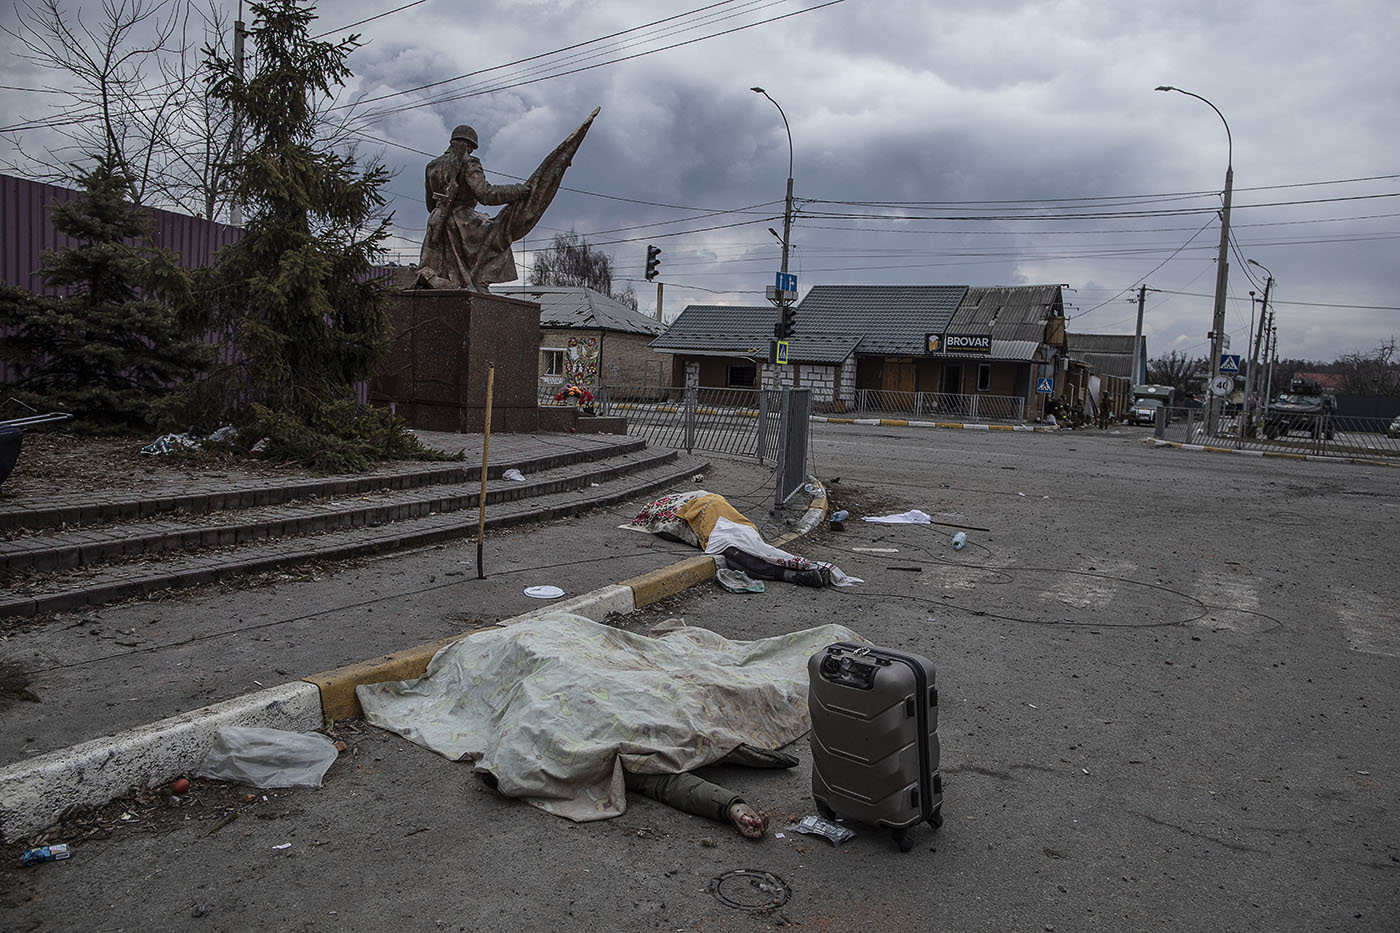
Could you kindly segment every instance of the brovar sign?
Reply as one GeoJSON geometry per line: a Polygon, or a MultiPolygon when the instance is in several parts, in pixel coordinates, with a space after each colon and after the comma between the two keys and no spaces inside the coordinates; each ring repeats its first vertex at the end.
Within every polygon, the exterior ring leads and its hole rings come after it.
{"type": "Polygon", "coordinates": [[[946,333],[943,340],[943,352],[990,353],[990,334],[966,334],[946,333]]]}

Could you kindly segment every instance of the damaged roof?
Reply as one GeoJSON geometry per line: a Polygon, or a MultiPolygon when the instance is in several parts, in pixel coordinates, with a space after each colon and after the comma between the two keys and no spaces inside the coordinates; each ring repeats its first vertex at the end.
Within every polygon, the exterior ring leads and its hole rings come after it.
{"type": "Polygon", "coordinates": [[[496,286],[491,293],[507,297],[537,302],[541,307],[541,326],[600,330],[625,333],[660,334],[666,326],[653,318],[631,309],[616,300],[593,289],[581,286],[496,286]]]}
{"type": "Polygon", "coordinates": [[[947,357],[983,358],[1006,360],[1034,360],[1045,339],[1047,317],[1063,316],[1063,303],[1061,287],[1057,285],[970,287],[946,328],[949,332],[991,335],[991,349],[989,354],[944,352],[947,357]]]}

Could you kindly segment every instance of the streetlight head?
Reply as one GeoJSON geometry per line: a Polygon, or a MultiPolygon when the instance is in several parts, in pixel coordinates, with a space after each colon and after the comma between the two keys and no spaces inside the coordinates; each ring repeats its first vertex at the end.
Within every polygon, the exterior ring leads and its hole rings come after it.
{"type": "Polygon", "coordinates": [[[1247,259],[1247,262],[1252,265],[1258,266],[1263,268],[1261,264],[1256,261],[1252,259],[1247,259]]]}
{"type": "Polygon", "coordinates": [[[1154,89],[1157,91],[1172,91],[1177,89],[1175,87],[1169,86],[1159,86],[1154,89]]]}
{"type": "Polygon", "coordinates": [[[755,86],[750,88],[751,91],[758,93],[766,93],[764,88],[755,86]]]}

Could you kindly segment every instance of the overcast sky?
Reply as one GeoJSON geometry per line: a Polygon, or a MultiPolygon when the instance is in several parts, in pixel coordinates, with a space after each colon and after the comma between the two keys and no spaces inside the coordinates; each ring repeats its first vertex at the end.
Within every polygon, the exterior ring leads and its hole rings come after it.
{"type": "MultiPolygon", "coordinates": [[[[1252,290],[1262,294],[1267,268],[1274,274],[1280,355],[1323,360],[1371,349],[1400,331],[1400,9],[1390,0],[1129,3],[986,0],[974,5],[908,0],[516,0],[425,0],[357,26],[365,44],[349,60],[355,76],[341,101],[396,95],[360,105],[366,152],[380,152],[394,169],[395,259],[414,262],[425,217],[421,169],[461,121],[478,129],[487,176],[500,183],[522,178],[596,106],[603,108],[559,195],[523,251],[572,228],[614,256],[620,289],[631,281],[645,310],[655,311],[655,287],[642,279],[646,244],[661,246],[666,317],[690,303],[757,304],[779,266],[783,203],[790,147],[778,109],[749,87],[764,86],[790,121],[797,205],[790,262],[803,291],[816,284],[1066,284],[1073,332],[1132,334],[1138,285],[1148,285],[1145,328],[1150,355],[1207,353],[1227,151],[1225,126],[1206,102],[1153,88],[1171,84],[1209,99],[1230,123],[1235,181],[1227,326],[1236,352],[1247,352],[1252,290]]],[[[318,30],[333,30],[403,5],[399,0],[342,0],[321,5],[318,30]]],[[[7,55],[0,85],[34,86],[32,72],[7,55]]],[[[9,114],[41,112],[23,92],[2,90],[0,104],[9,114]]]]}

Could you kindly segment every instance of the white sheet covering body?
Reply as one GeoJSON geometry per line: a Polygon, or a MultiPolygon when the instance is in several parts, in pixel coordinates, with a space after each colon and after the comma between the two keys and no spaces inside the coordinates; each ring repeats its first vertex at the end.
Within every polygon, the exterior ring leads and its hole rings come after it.
{"type": "Polygon", "coordinates": [[[623,769],[644,773],[679,773],[715,762],[741,743],[774,750],[791,742],[811,728],[806,699],[808,657],[835,641],[864,640],[844,626],[830,625],[748,642],[731,641],[703,628],[686,627],[657,638],[626,632],[562,611],[543,611],[534,619],[459,640],[436,654],[420,680],[362,685],[356,691],[368,722],[395,732],[453,760],[470,759],[497,778],[501,792],[575,821],[605,819],[625,812],[623,769]]]}
{"type": "Polygon", "coordinates": [[[719,518],[714,525],[704,552],[711,554],[722,554],[728,547],[736,547],[745,552],[775,565],[797,569],[816,566],[824,566],[830,568],[832,585],[848,586],[865,581],[846,574],[833,564],[813,562],[766,543],[754,527],[742,525],[725,518],[719,518]]]}

